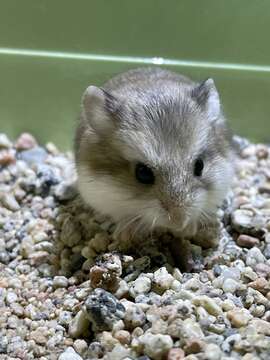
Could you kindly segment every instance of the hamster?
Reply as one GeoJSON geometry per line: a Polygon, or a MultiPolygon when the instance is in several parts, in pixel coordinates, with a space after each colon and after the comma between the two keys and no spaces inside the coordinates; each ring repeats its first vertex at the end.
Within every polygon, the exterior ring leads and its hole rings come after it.
{"type": "Polygon", "coordinates": [[[119,233],[127,228],[132,232],[142,229],[149,232],[156,228],[162,228],[194,237],[201,227],[207,227],[213,220],[228,191],[233,174],[232,155],[232,135],[222,111],[219,95],[212,79],[197,83],[184,76],[167,70],[155,67],[130,70],[114,77],[101,87],[89,86],[83,94],[80,119],[75,138],[75,156],[78,179],[78,189],[84,201],[97,211],[112,218],[118,225],[119,233]]]}

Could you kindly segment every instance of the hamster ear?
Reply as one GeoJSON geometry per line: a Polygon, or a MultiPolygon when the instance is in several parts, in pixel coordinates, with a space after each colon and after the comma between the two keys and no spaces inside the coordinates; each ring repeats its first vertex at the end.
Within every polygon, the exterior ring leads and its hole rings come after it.
{"type": "Polygon", "coordinates": [[[192,90],[192,96],[197,102],[199,106],[200,106],[207,112],[209,119],[214,120],[215,120],[220,116],[221,112],[221,108],[219,95],[214,83],[213,79],[209,78],[201,83],[192,90]]]}
{"type": "Polygon", "coordinates": [[[83,113],[86,119],[90,125],[97,133],[102,134],[108,133],[110,131],[114,129],[114,123],[110,113],[110,107],[114,99],[114,97],[102,89],[95,86],[89,86],[85,91],[83,95],[82,100],[83,113]]]}

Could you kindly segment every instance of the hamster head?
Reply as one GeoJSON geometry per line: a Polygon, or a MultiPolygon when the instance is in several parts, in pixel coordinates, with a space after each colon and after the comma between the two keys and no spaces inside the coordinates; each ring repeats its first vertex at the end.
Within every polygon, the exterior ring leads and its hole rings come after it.
{"type": "Polygon", "coordinates": [[[123,90],[106,90],[92,86],[88,87],[83,96],[81,120],[76,136],[76,158],[79,190],[83,199],[99,212],[110,216],[116,221],[125,224],[136,222],[151,229],[157,226],[181,231],[209,221],[223,201],[229,186],[232,175],[231,138],[225,119],[221,111],[219,95],[211,78],[198,85],[194,83],[182,84],[171,82],[158,87],[150,83],[148,87],[138,89],[132,86],[123,90]]]}

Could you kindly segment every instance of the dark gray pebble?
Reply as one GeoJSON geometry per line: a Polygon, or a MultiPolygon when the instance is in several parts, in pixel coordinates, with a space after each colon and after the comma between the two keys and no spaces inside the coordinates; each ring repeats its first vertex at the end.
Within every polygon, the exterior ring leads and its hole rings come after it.
{"type": "Polygon", "coordinates": [[[114,323],[121,319],[123,319],[125,314],[125,307],[110,293],[102,289],[96,288],[92,293],[85,302],[85,305],[90,319],[92,323],[94,328],[101,330],[105,330],[112,329],[114,323]]]}

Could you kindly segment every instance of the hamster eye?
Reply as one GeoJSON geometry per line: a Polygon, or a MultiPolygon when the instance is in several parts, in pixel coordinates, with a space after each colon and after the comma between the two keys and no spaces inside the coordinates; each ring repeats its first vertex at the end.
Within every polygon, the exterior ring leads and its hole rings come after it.
{"type": "Polygon", "coordinates": [[[155,180],[155,177],[152,170],[146,165],[142,163],[137,163],[136,165],[135,174],[137,181],[143,184],[154,184],[155,180]]]}
{"type": "Polygon", "coordinates": [[[200,177],[202,174],[204,166],[204,163],[202,159],[200,158],[199,158],[195,161],[194,168],[194,176],[200,177]]]}

